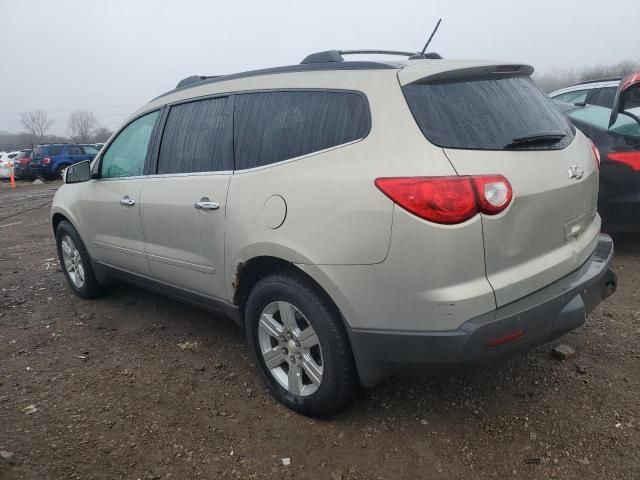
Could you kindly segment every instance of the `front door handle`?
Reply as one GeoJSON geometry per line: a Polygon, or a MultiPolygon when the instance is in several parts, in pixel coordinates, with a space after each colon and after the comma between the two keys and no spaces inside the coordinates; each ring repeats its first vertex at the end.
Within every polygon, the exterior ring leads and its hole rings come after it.
{"type": "Polygon", "coordinates": [[[208,199],[210,198],[204,197],[198,201],[194,203],[194,207],[197,209],[202,210],[217,210],[220,206],[217,202],[213,202],[208,199]]]}
{"type": "Polygon", "coordinates": [[[124,206],[131,206],[135,205],[135,200],[131,198],[127,195],[126,195],[121,199],[120,200],[120,204],[124,206]]]}

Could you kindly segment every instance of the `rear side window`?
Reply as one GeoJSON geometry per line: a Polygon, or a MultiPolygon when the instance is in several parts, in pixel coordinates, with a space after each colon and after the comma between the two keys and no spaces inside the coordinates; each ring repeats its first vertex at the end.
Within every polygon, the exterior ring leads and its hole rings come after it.
{"type": "Polygon", "coordinates": [[[434,83],[409,84],[402,88],[409,106],[421,130],[430,142],[441,147],[450,148],[488,150],[502,150],[518,138],[544,133],[561,133],[567,136],[554,143],[532,143],[519,149],[561,149],[570,144],[574,136],[574,129],[550,99],[534,85],[529,77],[510,77],[512,78],[464,80],[434,83]]]}
{"type": "Polygon", "coordinates": [[[364,96],[357,93],[325,91],[275,91],[272,92],[240,94],[236,96],[235,117],[235,149],[236,169],[246,169],[270,164],[330,148],[363,138],[368,134],[370,127],[370,118],[368,104],[364,96]]]}
{"type": "Polygon", "coordinates": [[[67,149],[67,154],[70,155],[82,155],[83,153],[80,147],[78,146],[69,146],[67,149]]]}
{"type": "Polygon", "coordinates": [[[555,101],[560,101],[574,104],[579,103],[585,102],[587,98],[591,91],[590,89],[585,89],[583,90],[579,90],[568,92],[554,96],[553,99],[555,101]]]}
{"type": "Polygon", "coordinates": [[[159,154],[157,174],[201,172],[233,170],[233,109],[230,97],[222,97],[181,104],[171,107],[165,126],[159,154]]]}
{"type": "Polygon", "coordinates": [[[50,156],[56,156],[61,154],[63,150],[63,146],[50,146],[48,149],[48,153],[46,153],[50,156]]]}

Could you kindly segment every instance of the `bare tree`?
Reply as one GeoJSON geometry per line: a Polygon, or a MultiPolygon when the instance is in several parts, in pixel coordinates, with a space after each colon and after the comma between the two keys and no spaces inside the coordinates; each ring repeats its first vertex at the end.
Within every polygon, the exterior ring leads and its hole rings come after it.
{"type": "Polygon", "coordinates": [[[32,138],[32,143],[41,143],[46,135],[54,120],[50,120],[46,111],[39,109],[28,112],[22,112],[20,115],[20,121],[25,129],[28,131],[32,138]]]}
{"type": "Polygon", "coordinates": [[[95,143],[103,143],[107,141],[111,136],[114,132],[112,131],[106,127],[99,127],[94,130],[93,135],[93,140],[91,140],[95,143]]]}
{"type": "Polygon", "coordinates": [[[97,120],[94,114],[91,112],[81,110],[77,110],[70,113],[68,123],[69,131],[70,135],[74,142],[81,143],[88,143],[91,139],[97,124],[97,120]]]}

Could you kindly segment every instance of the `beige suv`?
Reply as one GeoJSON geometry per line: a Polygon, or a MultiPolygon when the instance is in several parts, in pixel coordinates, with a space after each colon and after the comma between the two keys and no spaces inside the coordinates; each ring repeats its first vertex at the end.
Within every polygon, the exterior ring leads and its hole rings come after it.
{"type": "Polygon", "coordinates": [[[610,269],[614,247],[610,238],[600,234],[600,218],[596,211],[599,161],[589,140],[573,128],[530,79],[532,68],[526,65],[433,59],[418,54],[402,62],[345,61],[339,51],[313,53],[302,64],[219,77],[191,77],[137,111],[109,141],[94,160],[70,167],[52,205],[52,220],[60,259],[70,286],[83,298],[95,297],[110,278],[122,278],[230,316],[246,331],[248,342],[261,373],[274,395],[289,407],[309,415],[327,416],[345,407],[360,385],[372,386],[387,376],[416,368],[429,371],[504,357],[545,342],[583,324],[585,315],[616,288],[616,276],[610,269]]]}

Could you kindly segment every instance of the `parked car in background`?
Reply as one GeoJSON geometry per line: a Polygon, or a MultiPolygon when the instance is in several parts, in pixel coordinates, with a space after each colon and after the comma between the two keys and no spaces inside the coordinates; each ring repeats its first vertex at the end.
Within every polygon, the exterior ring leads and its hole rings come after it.
{"type": "Polygon", "coordinates": [[[417,369],[436,370],[508,357],[546,342],[582,325],[588,312],[616,289],[611,237],[600,233],[601,221],[597,213],[598,167],[593,146],[531,81],[532,66],[481,61],[432,60],[413,52],[405,62],[364,62],[343,60],[345,52],[329,51],[309,55],[302,64],[214,78],[199,78],[153,100],[129,118],[94,160],[70,166],[53,200],[51,219],[60,262],[70,287],[82,298],[96,297],[107,278],[125,279],[230,315],[244,330],[257,368],[275,397],[289,407],[309,415],[326,416],[343,408],[356,394],[358,382],[370,387],[388,376],[417,369]]]}
{"type": "Polygon", "coordinates": [[[622,78],[608,78],[610,79],[595,80],[584,82],[552,92],[549,95],[554,101],[580,105],[581,104],[597,105],[608,108],[612,108],[616,92],[622,78]]]}
{"type": "Polygon", "coordinates": [[[0,158],[0,177],[5,179],[10,177],[11,172],[14,163],[14,159],[19,155],[20,151],[13,151],[11,152],[4,152],[0,158]]]}
{"type": "Polygon", "coordinates": [[[608,232],[631,231],[640,231],[640,73],[625,78],[616,89],[613,101],[609,107],[594,104],[558,102],[558,106],[579,129],[596,144],[600,158],[600,187],[598,201],[598,209],[603,221],[603,228],[608,232]]]}
{"type": "Polygon", "coordinates": [[[95,143],[91,145],[93,146],[98,150],[100,150],[104,145],[104,143],[95,143]]]}
{"type": "Polygon", "coordinates": [[[30,167],[38,177],[47,179],[60,178],[63,170],[69,166],[84,160],[92,160],[99,151],[93,146],[86,144],[43,144],[35,147],[30,163],[30,167]]]}
{"type": "Polygon", "coordinates": [[[21,180],[31,179],[35,176],[34,172],[30,169],[30,162],[32,151],[31,149],[25,149],[20,151],[18,155],[14,159],[14,174],[16,179],[23,179],[21,180]]]}

